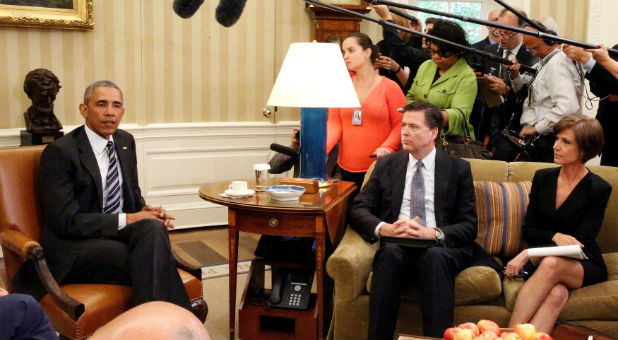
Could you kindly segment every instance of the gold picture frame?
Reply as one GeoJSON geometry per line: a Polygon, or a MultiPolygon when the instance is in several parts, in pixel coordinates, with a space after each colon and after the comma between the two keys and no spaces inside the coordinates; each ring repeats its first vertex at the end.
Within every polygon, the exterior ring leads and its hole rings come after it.
{"type": "Polygon", "coordinates": [[[0,0],[0,26],[10,26],[67,29],[93,29],[94,25],[93,12],[93,0],[72,0],[72,8],[60,8],[37,6],[37,4],[50,4],[45,0],[28,0],[24,1],[6,0],[0,0]],[[16,5],[7,3],[32,3],[32,5],[16,5]]]}

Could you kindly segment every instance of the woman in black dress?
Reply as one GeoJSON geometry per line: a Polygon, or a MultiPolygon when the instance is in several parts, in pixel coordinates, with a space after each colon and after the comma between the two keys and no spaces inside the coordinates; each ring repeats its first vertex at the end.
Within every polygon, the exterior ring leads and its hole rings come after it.
{"type": "MultiPolygon", "coordinates": [[[[598,154],[603,144],[603,132],[598,120],[581,115],[573,115],[563,119],[555,125],[554,162],[562,166],[557,168],[543,169],[536,172],[532,184],[529,203],[522,231],[524,240],[532,247],[552,245],[562,246],[569,245],[580,245],[589,260],[577,260],[569,258],[550,256],[543,258],[534,272],[521,289],[517,297],[509,325],[511,327],[520,323],[533,323],[539,331],[550,333],[562,309],[567,301],[570,289],[575,289],[607,280],[607,270],[600,251],[595,239],[601,227],[606,207],[611,191],[611,186],[605,180],[589,171],[585,166],[585,162],[598,154]]],[[[505,274],[509,277],[515,277],[525,265],[529,266],[528,250],[524,250],[507,264],[505,274]]]]}

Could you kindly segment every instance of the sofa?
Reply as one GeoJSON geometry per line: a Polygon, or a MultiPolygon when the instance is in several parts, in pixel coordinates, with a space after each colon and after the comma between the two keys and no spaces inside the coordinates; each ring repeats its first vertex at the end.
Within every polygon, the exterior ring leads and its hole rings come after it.
{"type": "MultiPolygon", "coordinates": [[[[527,204],[530,182],[536,170],[557,165],[549,163],[518,162],[510,163],[499,161],[470,159],[475,188],[479,221],[479,232],[476,241],[498,260],[504,263],[526,246],[520,237],[521,225],[527,204]],[[501,206],[505,207],[503,211],[495,208],[501,206]]],[[[335,339],[366,339],[368,326],[369,294],[372,260],[378,245],[366,243],[353,228],[348,227],[341,242],[327,261],[326,267],[328,275],[334,280],[333,316],[329,336],[335,339]]],[[[603,178],[612,185],[612,191],[601,230],[597,238],[608,269],[608,281],[571,291],[567,303],[559,317],[559,321],[569,321],[598,330],[614,338],[618,338],[618,168],[602,166],[588,166],[590,170],[603,178]]],[[[523,279],[505,279],[489,267],[469,267],[456,276],[454,324],[483,319],[495,320],[501,327],[507,327],[518,292],[523,284],[523,279]]],[[[422,320],[418,291],[411,282],[403,291],[396,334],[422,334],[422,320]]]]}

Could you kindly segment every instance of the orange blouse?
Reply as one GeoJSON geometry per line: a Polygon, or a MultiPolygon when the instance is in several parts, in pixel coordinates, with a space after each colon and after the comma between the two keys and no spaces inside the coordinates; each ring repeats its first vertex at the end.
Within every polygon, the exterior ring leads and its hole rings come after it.
{"type": "Polygon", "coordinates": [[[365,172],[376,159],[369,156],[375,153],[376,148],[384,147],[394,152],[399,150],[401,142],[401,126],[402,114],[396,110],[406,105],[406,99],[400,87],[393,81],[383,76],[381,81],[374,87],[366,98],[361,103],[362,116],[361,125],[352,125],[354,111],[359,108],[332,108],[328,111],[327,134],[327,152],[331,151],[334,146],[339,142],[339,148],[338,163],[341,168],[350,172],[365,172]]]}

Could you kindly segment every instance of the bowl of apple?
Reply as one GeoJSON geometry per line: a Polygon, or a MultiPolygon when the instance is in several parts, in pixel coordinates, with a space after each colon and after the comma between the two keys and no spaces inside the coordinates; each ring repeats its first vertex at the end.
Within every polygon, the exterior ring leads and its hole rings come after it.
{"type": "Polygon", "coordinates": [[[445,340],[554,340],[551,336],[544,332],[537,332],[535,326],[531,324],[519,324],[512,328],[500,328],[498,324],[490,320],[481,320],[477,323],[468,322],[446,329],[443,336],[445,340]]]}

